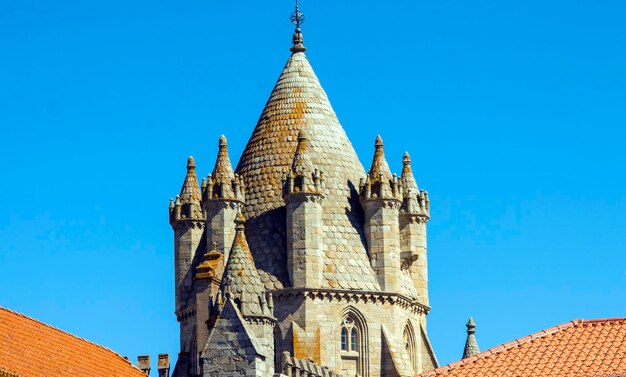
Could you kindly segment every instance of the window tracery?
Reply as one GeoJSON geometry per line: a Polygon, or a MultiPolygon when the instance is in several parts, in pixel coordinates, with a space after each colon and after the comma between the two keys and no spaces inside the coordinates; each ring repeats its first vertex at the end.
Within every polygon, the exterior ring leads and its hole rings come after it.
{"type": "Polygon", "coordinates": [[[352,375],[367,376],[367,328],[363,317],[355,309],[346,310],[339,327],[340,347],[341,369],[347,375],[352,375]]]}

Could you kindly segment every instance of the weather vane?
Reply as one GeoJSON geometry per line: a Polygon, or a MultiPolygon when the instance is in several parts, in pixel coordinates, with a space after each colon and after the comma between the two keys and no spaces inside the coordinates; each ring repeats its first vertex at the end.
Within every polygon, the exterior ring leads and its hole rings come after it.
{"type": "Polygon", "coordinates": [[[296,0],[295,11],[296,12],[292,13],[290,19],[293,24],[296,25],[296,28],[299,28],[301,23],[305,22],[305,18],[303,13],[299,11],[298,2],[298,0],[296,0]]]}

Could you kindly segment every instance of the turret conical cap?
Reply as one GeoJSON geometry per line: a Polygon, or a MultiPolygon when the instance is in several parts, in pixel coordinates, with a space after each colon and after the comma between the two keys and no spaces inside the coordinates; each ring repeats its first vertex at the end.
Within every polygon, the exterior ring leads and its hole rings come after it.
{"type": "Polygon", "coordinates": [[[235,219],[236,227],[236,232],[227,263],[225,268],[220,286],[220,291],[225,293],[229,292],[231,297],[235,302],[240,304],[240,309],[243,315],[270,315],[262,306],[261,302],[265,301],[265,291],[250,251],[244,231],[245,219],[240,211],[235,219]]]}
{"type": "Polygon", "coordinates": [[[219,147],[218,154],[214,168],[212,174],[213,179],[218,182],[229,182],[234,178],[234,174],[228,152],[227,141],[226,137],[222,135],[219,140],[219,147]]]}
{"type": "Polygon", "coordinates": [[[194,158],[190,156],[187,161],[187,173],[179,195],[176,200],[176,205],[181,205],[181,213],[183,218],[195,220],[199,220],[203,219],[203,212],[201,204],[201,195],[196,174],[196,167],[194,158]]]}
{"type": "Polygon", "coordinates": [[[475,328],[476,326],[472,317],[470,317],[466,325],[467,329],[467,334],[468,334],[462,358],[470,357],[480,353],[479,347],[475,335],[475,328]]]}
{"type": "Polygon", "coordinates": [[[379,181],[380,179],[391,180],[392,176],[388,163],[385,157],[382,138],[378,135],[375,141],[375,151],[371,167],[369,173],[370,180],[373,182],[379,181]]]}
{"type": "Polygon", "coordinates": [[[405,152],[403,159],[403,167],[402,171],[401,178],[403,182],[403,187],[405,191],[405,195],[409,195],[409,192],[416,196],[419,192],[417,184],[412,171],[411,163],[411,159],[409,153],[405,152]]]}

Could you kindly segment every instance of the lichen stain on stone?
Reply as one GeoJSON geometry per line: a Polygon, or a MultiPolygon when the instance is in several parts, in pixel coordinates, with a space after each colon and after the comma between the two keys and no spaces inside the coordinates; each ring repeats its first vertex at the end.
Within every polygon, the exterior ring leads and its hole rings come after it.
{"type": "Polygon", "coordinates": [[[305,114],[307,109],[307,105],[306,102],[305,102],[300,99],[297,99],[299,100],[295,103],[295,107],[293,111],[293,115],[295,120],[299,120],[303,119],[304,115],[305,114]]]}

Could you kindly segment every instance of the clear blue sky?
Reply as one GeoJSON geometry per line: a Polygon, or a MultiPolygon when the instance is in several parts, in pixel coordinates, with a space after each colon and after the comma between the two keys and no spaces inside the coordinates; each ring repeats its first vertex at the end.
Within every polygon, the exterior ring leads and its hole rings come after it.
{"type": "MultiPolygon", "coordinates": [[[[429,191],[432,203],[429,239],[431,305],[428,331],[442,365],[460,358],[468,315],[475,316],[479,345],[484,349],[575,318],[626,316],[626,34],[624,1],[474,0],[444,1],[301,1],[307,19],[303,29],[308,56],[365,166],[369,168],[376,134],[381,133],[392,170],[400,171],[403,151],[410,151],[419,185],[429,191]]],[[[184,178],[186,157],[193,154],[203,176],[213,168],[219,134],[227,134],[234,165],[290,52],[292,1],[253,2],[161,1],[0,1],[0,195],[3,199],[0,221],[0,304],[109,347],[133,359],[141,353],[178,352],[177,324],[173,312],[173,262],[172,235],[167,216],[168,199],[177,193],[184,178]]]]}

